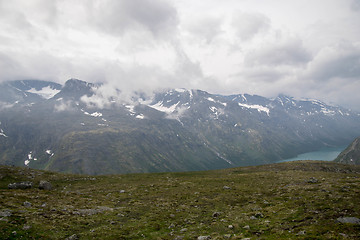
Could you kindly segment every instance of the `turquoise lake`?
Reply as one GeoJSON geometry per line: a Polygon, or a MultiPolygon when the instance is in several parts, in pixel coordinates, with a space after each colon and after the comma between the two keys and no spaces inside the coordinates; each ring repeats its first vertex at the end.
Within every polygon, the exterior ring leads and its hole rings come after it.
{"type": "Polygon", "coordinates": [[[304,153],[297,156],[293,158],[281,160],[277,162],[281,162],[293,161],[302,160],[318,160],[331,161],[335,159],[347,146],[343,146],[339,147],[330,147],[324,148],[320,150],[311,152],[304,153]]]}

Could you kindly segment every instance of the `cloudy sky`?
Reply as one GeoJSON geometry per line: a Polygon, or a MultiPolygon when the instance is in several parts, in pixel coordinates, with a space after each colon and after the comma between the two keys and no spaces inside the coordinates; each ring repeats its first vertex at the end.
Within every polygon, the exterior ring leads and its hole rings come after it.
{"type": "Polygon", "coordinates": [[[185,88],[200,89],[222,94],[247,93],[273,97],[281,93],[300,98],[314,98],[360,110],[360,0],[206,0],[200,1],[184,0],[0,0],[0,81],[27,79],[49,80],[63,83],[70,78],[76,78],[92,82],[101,82],[127,90],[153,90],[157,88],[185,88]]]}

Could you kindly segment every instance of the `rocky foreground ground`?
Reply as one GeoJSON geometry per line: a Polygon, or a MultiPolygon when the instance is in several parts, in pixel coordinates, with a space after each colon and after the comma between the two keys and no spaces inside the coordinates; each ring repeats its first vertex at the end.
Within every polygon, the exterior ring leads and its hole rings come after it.
{"type": "Polygon", "coordinates": [[[327,162],[302,161],[269,165],[200,172],[120,175],[99,176],[71,175],[5,166],[0,166],[0,239],[203,239],[360,239],[360,167],[327,162]]]}

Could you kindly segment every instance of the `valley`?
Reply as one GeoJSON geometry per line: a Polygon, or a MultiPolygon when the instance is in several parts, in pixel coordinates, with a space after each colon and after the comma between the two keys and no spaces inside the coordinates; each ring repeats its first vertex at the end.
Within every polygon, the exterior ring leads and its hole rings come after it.
{"type": "Polygon", "coordinates": [[[75,79],[70,79],[63,85],[45,81],[29,80],[2,83],[0,90],[0,163],[5,165],[26,166],[33,168],[69,173],[98,175],[106,174],[192,171],[220,169],[273,163],[282,159],[288,159],[301,153],[314,151],[324,147],[348,145],[354,138],[360,135],[360,114],[351,110],[336,106],[331,106],[314,99],[296,99],[282,95],[272,99],[255,95],[241,94],[224,96],[199,90],[177,89],[164,89],[151,95],[135,92],[130,97],[118,89],[113,89],[112,94],[105,94],[103,85],[90,83],[75,79]]]}

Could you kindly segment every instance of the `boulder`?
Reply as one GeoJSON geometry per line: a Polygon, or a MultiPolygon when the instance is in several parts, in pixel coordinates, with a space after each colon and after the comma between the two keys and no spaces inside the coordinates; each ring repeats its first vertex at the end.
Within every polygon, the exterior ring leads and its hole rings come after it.
{"type": "Polygon", "coordinates": [[[52,190],[52,186],[50,182],[42,180],[43,181],[40,181],[39,185],[39,189],[46,190],[52,190]]]}
{"type": "Polygon", "coordinates": [[[201,240],[209,240],[212,238],[209,236],[200,236],[196,239],[201,240]]]}
{"type": "Polygon", "coordinates": [[[337,222],[343,223],[356,224],[360,224],[360,219],[355,217],[344,217],[340,218],[337,218],[337,222]]]}
{"type": "Polygon", "coordinates": [[[11,183],[8,185],[8,189],[28,189],[32,188],[33,184],[32,182],[27,181],[25,182],[11,183]]]}

